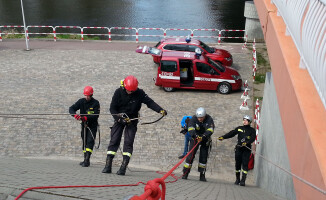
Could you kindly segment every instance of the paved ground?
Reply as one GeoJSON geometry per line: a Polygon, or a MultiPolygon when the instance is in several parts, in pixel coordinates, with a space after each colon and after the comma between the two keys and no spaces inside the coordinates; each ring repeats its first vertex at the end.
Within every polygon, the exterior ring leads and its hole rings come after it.
{"type": "MultiPolygon", "coordinates": [[[[253,175],[250,171],[247,182],[251,187],[241,188],[232,185],[234,177],[234,150],[235,138],[221,142],[216,141],[218,136],[227,132],[239,125],[244,114],[252,114],[253,110],[239,111],[241,90],[224,96],[213,91],[200,91],[178,90],[172,93],[167,93],[153,84],[152,78],[156,76],[156,66],[149,55],[136,54],[134,51],[138,44],[131,42],[108,42],[52,41],[30,41],[31,51],[24,51],[25,40],[7,40],[0,43],[0,89],[5,95],[0,106],[1,113],[63,113],[63,116],[41,116],[43,119],[19,118],[0,118],[0,142],[1,170],[1,193],[16,195],[26,187],[52,185],[72,185],[133,184],[142,181],[146,181],[158,176],[153,170],[167,171],[179,161],[177,158],[183,150],[183,135],[179,134],[181,116],[194,113],[197,107],[204,106],[214,119],[216,127],[213,137],[213,146],[208,163],[208,183],[198,183],[198,172],[191,170],[192,179],[186,182],[182,180],[167,185],[168,190],[167,199],[275,199],[268,194],[253,186],[253,175]],[[64,114],[77,99],[82,97],[82,91],[85,85],[92,85],[96,91],[94,97],[100,101],[102,113],[107,113],[113,92],[119,85],[121,79],[130,74],[134,75],[140,80],[140,86],[151,97],[164,108],[168,110],[168,116],[156,124],[139,126],[130,167],[152,171],[129,173],[124,178],[116,175],[104,175],[100,173],[104,165],[106,149],[109,139],[110,125],[112,125],[112,117],[105,115],[100,117],[102,146],[92,154],[92,167],[85,169],[78,166],[77,160],[81,158],[81,142],[79,134],[80,125],[69,116],[64,114]],[[201,195],[202,190],[207,192],[201,195]]],[[[125,189],[118,188],[86,189],[68,189],[51,190],[51,194],[36,192],[27,192],[34,195],[30,199],[62,199],[67,197],[86,199],[120,199],[128,193],[140,194],[144,187],[138,186],[125,189]]],[[[251,52],[241,49],[242,44],[224,44],[220,46],[230,51],[234,58],[234,66],[240,73],[244,80],[248,79],[251,86],[251,52]]],[[[144,106],[141,111],[142,121],[151,121],[160,117],[144,106]]],[[[118,167],[122,157],[118,155],[113,166],[118,167]]],[[[180,173],[182,168],[178,168],[175,173],[180,173]]],[[[252,102],[248,101],[249,107],[252,108],[252,102]]],[[[4,194],[0,199],[7,199],[4,194]]]]}
{"type": "MultiPolygon", "coordinates": [[[[129,186],[109,187],[111,185],[123,185],[136,184],[140,182],[147,183],[147,181],[157,178],[164,176],[155,172],[132,168],[127,172],[126,176],[119,176],[115,174],[104,174],[100,173],[103,166],[93,162],[92,167],[86,168],[80,167],[77,162],[68,160],[25,159],[7,158],[1,157],[0,170],[0,199],[12,200],[17,196],[25,189],[38,186],[80,186],[84,185],[98,186],[103,185],[108,187],[89,188],[79,188],[39,189],[26,192],[20,199],[25,200],[31,199],[38,200],[49,199],[56,200],[63,199],[67,200],[78,199],[102,199],[113,200],[122,199],[129,195],[141,195],[144,191],[145,185],[140,183],[138,186],[129,186]]],[[[244,187],[234,185],[230,182],[208,178],[208,182],[199,182],[197,177],[190,176],[188,180],[184,180],[180,179],[175,182],[166,184],[166,199],[171,200],[200,199],[215,200],[276,200],[277,198],[252,185],[248,185],[244,187]]],[[[169,177],[164,181],[174,181],[174,178],[169,177]]],[[[119,168],[113,168],[114,173],[119,168]]],[[[180,177],[180,174],[175,175],[180,177]]]]}

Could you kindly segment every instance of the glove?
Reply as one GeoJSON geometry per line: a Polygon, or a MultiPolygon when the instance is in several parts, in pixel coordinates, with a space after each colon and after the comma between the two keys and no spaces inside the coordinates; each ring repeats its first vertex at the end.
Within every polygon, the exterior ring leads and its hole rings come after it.
{"type": "Polygon", "coordinates": [[[128,118],[119,118],[118,122],[123,125],[127,125],[131,123],[131,120],[128,118]]]}
{"type": "Polygon", "coordinates": [[[247,144],[248,143],[244,142],[243,141],[242,146],[246,146],[247,144]]]}
{"type": "Polygon", "coordinates": [[[84,117],[81,117],[82,122],[86,122],[87,121],[87,117],[86,116],[82,116],[84,117]]]}
{"type": "Polygon", "coordinates": [[[199,136],[196,137],[196,138],[198,142],[201,142],[203,138],[199,136]]]}
{"type": "Polygon", "coordinates": [[[222,137],[220,137],[217,139],[221,141],[225,139],[221,136],[222,137]]]}
{"type": "Polygon", "coordinates": [[[181,130],[180,133],[184,134],[184,136],[187,132],[187,129],[185,128],[181,130]]]}
{"type": "Polygon", "coordinates": [[[81,118],[81,116],[76,114],[75,113],[74,117],[76,120],[80,120],[81,118]]]}
{"type": "Polygon", "coordinates": [[[168,115],[167,114],[167,111],[163,109],[163,110],[160,111],[160,113],[164,116],[168,115]]]}

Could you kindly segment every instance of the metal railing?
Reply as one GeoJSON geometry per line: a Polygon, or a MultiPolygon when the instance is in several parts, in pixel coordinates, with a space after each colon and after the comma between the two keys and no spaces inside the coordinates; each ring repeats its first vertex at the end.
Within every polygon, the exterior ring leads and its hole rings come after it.
{"type": "MultiPolygon", "coordinates": [[[[218,44],[220,44],[222,39],[242,39],[245,41],[247,40],[247,36],[244,30],[229,30],[207,29],[190,29],[168,28],[145,28],[123,27],[91,27],[69,26],[55,26],[31,25],[26,27],[27,38],[28,40],[30,35],[52,35],[55,42],[57,39],[57,35],[76,35],[81,37],[81,41],[84,41],[84,36],[101,36],[108,37],[108,41],[111,42],[113,36],[116,37],[129,37],[133,38],[137,42],[139,41],[139,37],[156,37],[165,38],[186,37],[189,35],[194,38],[213,38],[218,40],[218,44]],[[40,31],[36,30],[36,28],[41,28],[44,30],[40,31]],[[69,30],[68,33],[61,32],[64,30],[69,30]],[[98,32],[92,33],[90,32],[95,30],[98,32]],[[45,28],[49,32],[44,32],[45,28]],[[147,35],[146,32],[151,31],[147,35]]],[[[19,34],[23,34],[23,32],[7,31],[11,29],[21,28],[25,28],[23,26],[9,25],[4,25],[0,27],[0,41],[2,41],[2,35],[19,34]],[[4,32],[5,29],[7,32],[4,32]]]]}
{"type": "Polygon", "coordinates": [[[287,28],[286,33],[291,35],[301,57],[300,64],[300,68],[307,69],[313,81],[325,108],[326,108],[326,0],[298,0],[292,1],[276,0],[272,0],[278,10],[278,14],[283,18],[287,28]]]}

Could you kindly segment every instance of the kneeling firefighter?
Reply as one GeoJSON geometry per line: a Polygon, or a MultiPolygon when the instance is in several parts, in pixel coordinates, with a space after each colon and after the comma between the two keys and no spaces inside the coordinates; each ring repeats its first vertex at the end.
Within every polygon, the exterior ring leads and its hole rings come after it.
{"type": "Polygon", "coordinates": [[[188,127],[189,134],[191,135],[190,145],[189,150],[191,150],[199,141],[200,143],[189,156],[188,156],[184,165],[182,179],[187,179],[190,172],[195,155],[200,145],[200,151],[198,169],[200,173],[200,181],[206,181],[205,174],[206,170],[206,166],[209,153],[209,149],[211,146],[211,135],[213,134],[215,126],[212,118],[210,115],[206,114],[206,110],[201,107],[196,110],[196,114],[190,119],[188,127]]]}
{"type": "Polygon", "coordinates": [[[256,133],[255,129],[250,126],[252,120],[250,116],[246,115],[243,118],[243,126],[240,126],[236,128],[228,133],[218,138],[221,141],[225,139],[231,138],[235,136],[236,135],[238,135],[238,141],[236,146],[235,147],[235,164],[236,176],[236,180],[234,184],[242,186],[245,186],[245,183],[248,171],[248,164],[251,153],[251,143],[253,143],[254,142],[256,137],[256,133]],[[242,164],[242,177],[240,181],[241,166],[242,164]]]}
{"type": "Polygon", "coordinates": [[[69,112],[76,120],[81,121],[81,136],[83,143],[84,161],[79,164],[83,167],[88,167],[90,164],[90,159],[93,149],[95,142],[96,135],[98,124],[98,120],[100,112],[100,106],[99,101],[93,98],[93,88],[90,86],[86,86],[83,93],[85,97],[80,99],[74,104],[69,108],[69,112]],[[80,110],[80,114],[76,114],[76,110],[80,110]]]}
{"type": "Polygon", "coordinates": [[[137,129],[138,120],[130,120],[134,118],[138,118],[139,112],[143,103],[147,105],[151,109],[165,116],[168,113],[163,109],[148,96],[142,89],[138,88],[138,80],[133,76],[127,76],[122,83],[120,88],[116,89],[111,102],[110,107],[110,111],[115,121],[113,126],[111,129],[111,139],[108,148],[105,168],[102,171],[102,173],[112,173],[112,161],[115,156],[120,144],[123,132],[124,131],[123,159],[120,169],[117,172],[118,175],[125,175],[126,169],[128,165],[133,152],[133,145],[137,129]]]}

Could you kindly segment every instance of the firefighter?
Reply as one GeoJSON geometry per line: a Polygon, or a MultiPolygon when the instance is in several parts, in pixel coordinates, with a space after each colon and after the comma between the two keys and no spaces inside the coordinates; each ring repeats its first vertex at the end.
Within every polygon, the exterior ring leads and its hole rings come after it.
{"type": "Polygon", "coordinates": [[[112,98],[110,106],[110,111],[114,119],[114,124],[111,130],[111,139],[109,143],[108,148],[105,168],[102,171],[102,173],[112,173],[112,161],[115,156],[120,144],[123,132],[124,131],[123,159],[120,169],[117,172],[118,175],[125,175],[126,169],[128,165],[133,152],[133,145],[137,129],[138,120],[130,120],[139,116],[139,110],[141,109],[142,103],[146,104],[149,108],[157,112],[162,114],[163,116],[167,115],[167,111],[162,108],[149,97],[142,89],[138,88],[138,81],[135,77],[130,75],[125,78],[121,83],[121,87],[116,90],[112,98]]]}
{"type": "Polygon", "coordinates": [[[100,106],[99,101],[93,98],[93,88],[90,86],[86,86],[84,89],[84,93],[83,93],[85,97],[80,99],[74,104],[69,108],[69,112],[76,120],[81,121],[81,136],[83,143],[83,147],[82,147],[84,155],[84,161],[79,164],[83,167],[89,167],[90,163],[90,158],[93,151],[96,135],[98,124],[98,120],[100,112],[100,106]],[[76,114],[76,110],[80,110],[80,114],[76,114]],[[96,114],[94,115],[89,115],[91,114],[96,114]]]}
{"type": "Polygon", "coordinates": [[[242,186],[245,186],[245,183],[248,171],[248,165],[249,159],[251,152],[251,143],[255,142],[256,133],[255,129],[250,126],[250,125],[252,121],[251,117],[247,115],[246,114],[243,118],[243,126],[240,126],[236,128],[228,133],[218,138],[218,140],[222,141],[222,140],[234,137],[236,135],[238,135],[238,141],[236,146],[235,147],[235,164],[236,176],[236,180],[234,184],[242,186]],[[241,164],[242,166],[242,177],[240,181],[241,164]]]}
{"type": "Polygon", "coordinates": [[[199,157],[198,170],[200,173],[200,181],[206,181],[205,174],[206,170],[206,166],[209,153],[209,149],[211,145],[211,136],[213,133],[215,127],[214,122],[211,116],[207,114],[204,108],[201,107],[196,110],[196,114],[189,120],[188,130],[191,137],[189,149],[190,151],[198,142],[200,143],[194,150],[186,159],[186,163],[184,164],[183,173],[182,179],[187,179],[190,172],[195,155],[200,145],[200,152],[199,157]]]}

